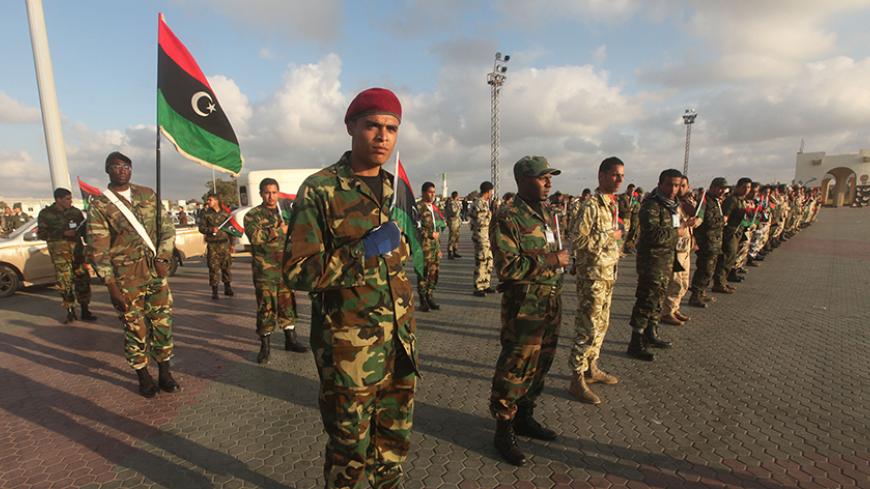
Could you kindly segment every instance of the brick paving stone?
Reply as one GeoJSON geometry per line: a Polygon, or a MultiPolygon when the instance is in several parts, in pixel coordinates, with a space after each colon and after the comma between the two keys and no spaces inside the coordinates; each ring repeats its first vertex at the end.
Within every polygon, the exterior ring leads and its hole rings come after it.
{"type": "MultiPolygon", "coordinates": [[[[467,227],[461,245],[462,260],[444,260],[437,294],[442,311],[417,314],[423,377],[419,385],[411,456],[406,464],[406,488],[587,487],[717,488],[870,487],[870,398],[870,366],[867,362],[870,274],[870,215],[863,209],[823,209],[818,222],[771,254],[734,293],[705,310],[686,309],[693,319],[684,327],[663,327],[662,334],[676,344],[648,365],[625,357],[636,276],[632,257],[623,260],[614,293],[612,324],[602,352],[602,366],[622,379],[617,386],[594,386],[605,402],[597,408],[576,403],[565,391],[570,378],[568,357],[577,300],[572,276],[565,282],[563,323],[557,357],[535,415],[561,435],[553,443],[519,439],[531,461],[519,469],[500,461],[492,445],[494,423],[488,413],[488,394],[498,347],[500,296],[471,297],[472,253],[467,227]]],[[[206,285],[207,270],[201,261],[189,261],[173,279],[177,354],[174,364],[183,392],[146,401],[136,394],[135,378],[121,359],[121,337],[103,287],[94,286],[97,323],[58,325],[59,297],[50,288],[32,288],[2,302],[0,337],[0,488],[27,487],[215,487],[322,488],[322,457],[325,441],[317,408],[317,378],[311,355],[284,353],[281,338],[273,339],[273,362],[262,367],[254,362],[257,346],[249,257],[235,260],[236,297],[212,301],[206,285]]],[[[308,338],[311,302],[300,294],[299,335],[308,338]]]]}

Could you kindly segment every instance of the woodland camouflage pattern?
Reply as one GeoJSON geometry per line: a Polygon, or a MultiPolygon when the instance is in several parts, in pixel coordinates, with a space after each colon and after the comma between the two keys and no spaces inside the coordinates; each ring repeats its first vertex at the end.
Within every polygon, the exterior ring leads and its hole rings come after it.
{"type": "Polygon", "coordinates": [[[635,332],[643,332],[649,327],[656,327],[660,321],[662,301],[672,276],[676,251],[677,229],[673,227],[672,213],[651,193],[642,203],[638,218],[639,224],[639,241],[637,247],[636,267],[638,275],[638,283],[636,291],[636,300],[631,316],[630,323],[635,332]]]}
{"type": "Polygon", "coordinates": [[[417,205],[419,220],[418,235],[424,257],[424,270],[425,276],[418,276],[418,293],[422,296],[430,296],[434,291],[438,281],[440,261],[440,236],[436,238],[435,233],[441,231],[437,229],[435,217],[427,204],[421,200],[417,205]]]}
{"type": "Polygon", "coordinates": [[[575,217],[570,234],[572,238],[572,250],[576,266],[576,282],[578,294],[578,307],[575,319],[575,337],[570,357],[571,368],[578,374],[585,373],[589,368],[590,363],[597,361],[609,324],[611,303],[613,287],[617,277],[617,267],[620,256],[619,243],[614,234],[614,214],[617,204],[615,200],[596,191],[592,198],[582,203],[575,217]]]}
{"type": "Polygon", "coordinates": [[[247,212],[244,219],[244,228],[251,245],[253,279],[257,304],[257,336],[265,336],[270,334],[276,329],[294,329],[297,314],[295,296],[292,290],[285,283],[282,276],[282,268],[284,251],[287,235],[282,228],[283,221],[278,208],[270,209],[262,204],[247,212]]]}
{"type": "Polygon", "coordinates": [[[503,292],[501,307],[501,349],[493,379],[490,403],[491,414],[498,420],[511,420],[519,408],[533,410],[536,400],[543,390],[545,377],[551,366],[555,355],[561,318],[561,299],[562,273],[556,268],[545,264],[545,255],[556,250],[555,240],[548,240],[546,231],[553,233],[553,217],[545,205],[541,204],[538,212],[518,195],[499,216],[494,233],[496,272],[501,282],[499,287],[503,292]]]}
{"type": "Polygon", "coordinates": [[[83,239],[85,227],[78,228],[85,218],[80,210],[74,207],[62,210],[55,204],[41,210],[38,216],[38,226],[37,237],[47,242],[48,249],[56,272],[57,286],[61,293],[64,309],[69,309],[75,306],[76,301],[82,305],[88,305],[91,299],[90,276],[85,266],[83,239]],[[77,228],[77,235],[72,238],[66,237],[62,234],[68,230],[77,228]]]}
{"type": "Polygon", "coordinates": [[[492,213],[489,202],[479,198],[473,200],[469,210],[472,235],[472,239],[474,246],[475,260],[474,281],[476,290],[483,290],[491,287],[491,278],[493,267],[493,256],[490,239],[490,225],[492,218],[492,213]]]}
{"type": "Polygon", "coordinates": [[[353,175],[348,151],[337,163],[308,177],[299,190],[290,220],[291,234],[285,251],[284,276],[291,289],[311,291],[312,301],[311,342],[320,380],[320,410],[328,440],[325,455],[324,475],[327,487],[361,487],[367,479],[373,487],[398,487],[402,476],[402,463],[409,452],[417,371],[417,356],[411,285],[404,270],[410,251],[407,236],[392,253],[366,259],[362,238],[372,229],[389,221],[393,193],[392,176],[382,169],[383,199],[378,203],[367,185],[353,175]]]}
{"type": "Polygon", "coordinates": [[[722,205],[722,213],[725,218],[725,223],[722,240],[722,252],[714,273],[714,285],[723,286],[727,284],[727,277],[733,267],[735,266],[741,237],[743,233],[743,228],[741,224],[745,213],[745,202],[743,198],[731,194],[722,205]]]}
{"type": "Polygon", "coordinates": [[[212,234],[213,228],[218,228],[230,217],[230,213],[222,208],[216,211],[208,206],[201,214],[199,228],[199,232],[203,234],[207,245],[207,262],[209,270],[209,285],[213,287],[219,285],[221,281],[226,284],[230,283],[232,278],[231,274],[232,258],[231,242],[230,235],[220,229],[216,234],[212,234]]]}
{"type": "Polygon", "coordinates": [[[446,201],[445,208],[445,212],[449,232],[448,245],[448,252],[453,253],[458,252],[458,245],[460,236],[461,224],[461,216],[462,202],[456,199],[451,198],[446,201]]]}
{"type": "MultiPolygon", "coordinates": [[[[106,284],[117,283],[126,298],[128,305],[127,312],[119,316],[125,329],[125,353],[128,362],[135,370],[147,366],[149,353],[158,363],[171,360],[173,350],[172,331],[172,297],[167,278],[157,276],[150,250],[121,212],[105,195],[93,197],[89,208],[87,225],[88,255],[97,273],[106,284]]],[[[158,209],[155,193],[150,188],[130,184],[132,203],[118,194],[119,205],[127,205],[141,223],[157,248],[157,258],[169,261],[173,259],[175,230],[168,212],[163,208],[161,216],[160,242],[157,241],[156,216],[158,209]]]]}
{"type": "Polygon", "coordinates": [[[708,196],[702,204],[704,208],[703,222],[695,229],[694,234],[698,249],[696,256],[696,270],[692,279],[691,290],[695,292],[703,292],[709,287],[717,262],[722,251],[722,241],[724,222],[721,206],[719,200],[711,195],[708,196]]]}

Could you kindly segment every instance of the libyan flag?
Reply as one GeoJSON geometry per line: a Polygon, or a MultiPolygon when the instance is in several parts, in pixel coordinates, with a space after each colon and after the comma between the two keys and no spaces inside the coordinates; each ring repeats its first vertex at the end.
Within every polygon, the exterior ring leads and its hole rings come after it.
{"type": "Polygon", "coordinates": [[[225,232],[230,235],[234,237],[239,238],[244,234],[244,227],[235,219],[235,215],[231,215],[218,230],[225,232]]]}
{"type": "Polygon", "coordinates": [[[79,186],[83,201],[83,206],[86,211],[90,204],[91,199],[102,195],[102,192],[97,188],[86,183],[82,181],[80,177],[77,177],[77,181],[79,186]]]}
{"type": "Polygon", "coordinates": [[[394,197],[391,218],[398,226],[409,241],[414,269],[419,276],[424,275],[424,260],[423,251],[417,235],[417,225],[418,221],[417,210],[413,193],[406,173],[397,154],[396,161],[396,170],[394,176],[394,197]]]}
{"type": "Polygon", "coordinates": [[[204,166],[233,175],[239,175],[243,162],[238,141],[232,127],[215,94],[193,57],[166,24],[163,15],[159,13],[158,26],[158,72],[157,117],[160,132],[172,143],[181,155],[204,166]]]}

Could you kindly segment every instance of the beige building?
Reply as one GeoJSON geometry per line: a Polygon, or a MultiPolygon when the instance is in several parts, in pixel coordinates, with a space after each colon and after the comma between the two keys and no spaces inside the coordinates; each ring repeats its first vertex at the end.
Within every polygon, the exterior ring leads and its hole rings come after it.
{"type": "Polygon", "coordinates": [[[854,206],[867,205],[866,199],[870,192],[870,149],[861,149],[858,153],[850,154],[828,155],[824,152],[800,152],[796,156],[795,182],[814,187],[821,187],[821,194],[826,205],[837,206],[854,206]]]}

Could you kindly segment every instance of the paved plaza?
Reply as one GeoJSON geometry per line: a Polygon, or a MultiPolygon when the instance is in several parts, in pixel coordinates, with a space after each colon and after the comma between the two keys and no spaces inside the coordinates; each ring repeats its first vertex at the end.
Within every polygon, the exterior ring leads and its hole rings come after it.
{"type": "MultiPolygon", "coordinates": [[[[571,488],[580,487],[789,488],[870,487],[870,211],[862,209],[823,209],[816,224],[786,243],[751,273],[735,295],[718,295],[718,304],[706,310],[683,308],[693,319],[683,327],[663,326],[663,336],[674,341],[675,348],[659,353],[654,363],[639,362],[625,356],[636,276],[633,257],[623,259],[615,292],[611,328],[603,349],[602,366],[622,379],[618,386],[594,386],[605,402],[596,408],[573,401],[566,390],[569,380],[568,356],[577,297],[571,276],[564,292],[564,313],[558,354],[536,414],[559,433],[559,439],[548,443],[519,439],[530,460],[520,469],[501,462],[492,445],[494,424],[487,411],[489,388],[498,349],[500,296],[473,297],[470,233],[464,228],[462,259],[443,262],[437,296],[443,310],[416,314],[423,375],[418,390],[412,451],[407,464],[406,488],[571,488]]],[[[248,257],[237,257],[234,266],[236,297],[211,301],[204,262],[190,261],[171,281],[175,302],[176,377],[185,390],[147,401],[137,394],[135,376],[122,357],[123,338],[103,286],[95,286],[95,324],[60,325],[60,297],[51,288],[33,288],[0,302],[0,488],[219,487],[322,488],[322,454],[325,442],[317,406],[317,383],[312,354],[285,353],[282,338],[276,336],[271,364],[256,365],[255,305],[248,257]]],[[[300,295],[300,334],[308,340],[310,302],[300,295]]]]}

